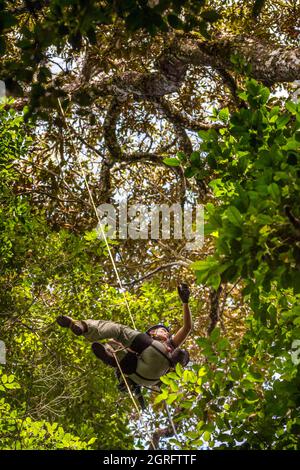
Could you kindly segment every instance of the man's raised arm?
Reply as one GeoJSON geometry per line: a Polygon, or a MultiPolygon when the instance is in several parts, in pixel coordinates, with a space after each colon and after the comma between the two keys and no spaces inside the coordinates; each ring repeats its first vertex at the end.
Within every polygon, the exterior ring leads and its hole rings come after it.
{"type": "Polygon", "coordinates": [[[193,323],[188,303],[190,295],[190,291],[187,284],[182,284],[178,286],[178,293],[181,300],[183,304],[183,325],[178,331],[172,338],[173,344],[174,342],[175,347],[179,347],[185,340],[189,334],[193,327],[193,323]]]}

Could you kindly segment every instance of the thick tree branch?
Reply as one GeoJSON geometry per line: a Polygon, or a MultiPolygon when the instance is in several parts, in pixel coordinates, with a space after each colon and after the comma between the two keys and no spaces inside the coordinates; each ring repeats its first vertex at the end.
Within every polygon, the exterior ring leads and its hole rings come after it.
{"type": "Polygon", "coordinates": [[[218,69],[224,69],[228,71],[234,71],[234,66],[230,58],[234,55],[238,55],[244,59],[245,63],[251,65],[251,74],[253,78],[263,81],[269,85],[282,82],[292,82],[298,78],[300,74],[300,47],[288,47],[274,44],[274,42],[269,43],[256,37],[232,36],[226,36],[221,39],[214,41],[198,42],[198,47],[201,52],[199,56],[195,51],[193,58],[195,65],[205,65],[203,59],[203,52],[207,59],[206,64],[218,69]]]}
{"type": "Polygon", "coordinates": [[[117,121],[120,115],[122,107],[121,103],[116,98],[112,98],[111,102],[107,111],[103,127],[104,133],[104,137],[107,148],[111,156],[113,161],[122,159],[122,151],[117,139],[116,130],[117,121]]]}
{"type": "Polygon", "coordinates": [[[164,98],[159,99],[155,100],[157,107],[169,121],[173,123],[174,127],[177,126],[181,126],[186,129],[194,131],[207,130],[213,128],[217,130],[225,126],[224,125],[212,123],[206,123],[199,121],[193,120],[186,116],[181,112],[172,104],[164,98]]]}
{"type": "Polygon", "coordinates": [[[211,289],[210,296],[210,323],[208,329],[208,333],[209,335],[213,331],[217,324],[219,320],[220,314],[220,298],[222,291],[222,286],[220,285],[218,289],[211,289]]]}
{"type": "Polygon", "coordinates": [[[136,71],[127,71],[114,76],[105,74],[101,69],[96,77],[91,82],[82,81],[80,76],[60,74],[53,82],[53,87],[57,89],[59,87],[68,95],[71,101],[80,103],[83,95],[93,103],[97,97],[112,96],[118,100],[113,104],[117,106],[117,101],[124,101],[129,97],[139,100],[153,101],[175,92],[179,92],[184,81],[188,70],[191,66],[210,67],[217,71],[222,75],[231,91],[235,94],[235,85],[229,72],[234,71],[235,67],[231,60],[234,55],[240,56],[246,64],[251,65],[251,74],[254,79],[261,80],[269,85],[282,82],[292,82],[300,77],[300,47],[289,47],[278,45],[256,37],[225,35],[214,40],[206,41],[190,35],[179,33],[169,47],[163,51],[153,65],[156,70],[144,73],[136,71]]]}
{"type": "Polygon", "coordinates": [[[159,449],[159,443],[161,438],[165,438],[172,437],[174,434],[174,432],[171,424],[169,424],[169,426],[163,429],[162,428],[156,429],[152,436],[152,440],[149,447],[149,450],[155,450],[159,449]]]}
{"type": "MultiPolygon", "coordinates": [[[[117,122],[121,112],[123,104],[115,97],[113,97],[107,111],[104,123],[104,137],[106,145],[111,157],[110,162],[112,163],[116,161],[127,164],[144,161],[152,162],[157,164],[164,165],[162,156],[158,154],[149,152],[137,152],[130,154],[122,151],[118,141],[116,130],[117,122]]],[[[192,146],[184,128],[175,121],[174,126],[175,131],[182,149],[184,151],[189,155],[192,151],[192,146]]],[[[177,173],[181,181],[181,199],[183,205],[185,198],[186,187],[184,175],[180,167],[175,167],[171,169],[176,173],[177,173]]]]}
{"type": "Polygon", "coordinates": [[[221,68],[222,69],[217,70],[217,71],[221,78],[224,84],[230,91],[232,95],[233,99],[237,106],[240,106],[242,103],[240,99],[237,94],[237,85],[234,79],[230,73],[226,70],[221,68]]]}
{"type": "Polygon", "coordinates": [[[133,71],[129,71],[112,78],[103,75],[99,80],[78,90],[78,83],[68,84],[66,91],[71,94],[73,99],[80,96],[83,91],[89,94],[91,98],[110,94],[123,100],[130,96],[136,99],[153,100],[178,91],[185,79],[187,70],[191,66],[211,67],[226,76],[226,83],[235,93],[235,86],[227,71],[234,71],[235,67],[231,60],[233,55],[240,55],[246,63],[250,64],[252,69],[252,76],[257,79],[272,84],[276,82],[291,82],[300,77],[300,48],[289,48],[271,43],[252,37],[232,36],[228,35],[211,41],[205,41],[178,35],[171,45],[160,56],[156,62],[157,71],[144,73],[133,71]]]}

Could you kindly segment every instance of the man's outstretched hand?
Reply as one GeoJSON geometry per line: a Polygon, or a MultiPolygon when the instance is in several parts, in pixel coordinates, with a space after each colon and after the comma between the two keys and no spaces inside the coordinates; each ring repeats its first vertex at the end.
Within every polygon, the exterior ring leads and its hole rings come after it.
{"type": "Polygon", "coordinates": [[[190,295],[190,290],[187,284],[183,283],[182,282],[179,286],[178,284],[178,293],[180,298],[183,303],[188,303],[190,295]]]}
{"type": "Polygon", "coordinates": [[[183,321],[182,325],[172,338],[173,343],[176,348],[180,346],[185,340],[189,334],[193,327],[193,323],[190,310],[188,303],[190,295],[190,290],[187,284],[181,282],[178,286],[178,293],[180,298],[183,303],[183,321]]]}

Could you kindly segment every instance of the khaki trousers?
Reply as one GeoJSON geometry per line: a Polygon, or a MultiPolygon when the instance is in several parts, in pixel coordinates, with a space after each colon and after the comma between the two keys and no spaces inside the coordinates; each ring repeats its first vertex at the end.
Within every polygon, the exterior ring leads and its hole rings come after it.
{"type": "MultiPolygon", "coordinates": [[[[129,347],[133,341],[140,332],[129,327],[112,321],[100,320],[83,320],[87,327],[87,332],[84,333],[84,337],[89,341],[93,342],[105,339],[112,339],[120,343],[125,347],[129,347]]],[[[125,350],[122,355],[122,350],[118,355],[119,360],[126,352],[125,350]]]]}

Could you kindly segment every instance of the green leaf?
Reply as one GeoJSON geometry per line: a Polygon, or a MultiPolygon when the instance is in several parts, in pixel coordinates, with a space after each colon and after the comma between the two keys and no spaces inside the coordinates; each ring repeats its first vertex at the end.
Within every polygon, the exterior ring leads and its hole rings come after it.
{"type": "Polygon", "coordinates": [[[210,275],[208,278],[207,283],[211,286],[216,290],[217,290],[220,285],[221,281],[221,277],[219,273],[215,273],[217,274],[210,275]]]}
{"type": "Polygon", "coordinates": [[[182,377],[183,371],[183,366],[182,368],[181,364],[177,363],[175,367],[176,375],[177,373],[178,377],[182,377]]]}
{"type": "Polygon", "coordinates": [[[163,158],[163,162],[168,166],[175,167],[180,166],[180,160],[179,160],[176,158],[169,157],[164,159],[163,158]]]}
{"type": "Polygon", "coordinates": [[[282,129],[286,127],[286,125],[290,120],[290,116],[285,114],[286,115],[282,115],[277,119],[276,124],[277,129],[282,129]]]}
{"type": "Polygon", "coordinates": [[[186,369],[183,373],[183,381],[186,383],[196,383],[197,379],[197,378],[194,372],[190,370],[186,369]]]}
{"type": "Polygon", "coordinates": [[[186,154],[183,152],[181,151],[177,153],[177,158],[182,162],[186,161],[186,154]]]}
{"type": "Polygon", "coordinates": [[[226,106],[226,108],[223,108],[219,113],[219,117],[223,122],[227,122],[229,118],[229,110],[226,106]]]}
{"type": "Polygon", "coordinates": [[[171,405],[178,397],[178,393],[171,393],[167,398],[166,400],[167,404],[171,405]]]}
{"type": "Polygon", "coordinates": [[[228,339],[226,338],[222,338],[221,340],[220,338],[220,342],[219,340],[217,344],[217,349],[221,351],[222,351],[229,348],[230,347],[230,343],[228,339]]]}
{"type": "Polygon", "coordinates": [[[210,337],[211,341],[215,343],[219,338],[221,333],[220,328],[217,327],[216,326],[210,335],[210,337]]]}
{"type": "Polygon", "coordinates": [[[190,178],[194,176],[197,172],[197,169],[192,167],[187,167],[184,172],[184,174],[186,178],[190,178]]]}
{"type": "Polygon", "coordinates": [[[270,183],[272,184],[268,185],[268,191],[272,198],[273,199],[276,201],[280,201],[280,190],[279,186],[275,183],[270,183]]]}
{"type": "Polygon", "coordinates": [[[263,104],[267,103],[268,100],[270,95],[270,90],[266,87],[261,87],[260,91],[261,103],[263,104]]]}
{"type": "Polygon", "coordinates": [[[194,151],[190,156],[190,161],[193,163],[199,163],[200,161],[200,153],[196,151],[194,151]]]}
{"type": "Polygon", "coordinates": [[[178,376],[175,372],[170,372],[169,374],[168,372],[168,377],[170,377],[172,379],[178,380],[179,377],[178,376]]]}
{"type": "Polygon", "coordinates": [[[200,272],[205,271],[203,272],[209,271],[214,268],[218,266],[219,262],[217,260],[211,259],[212,260],[197,261],[193,262],[190,266],[193,270],[200,272]]]}
{"type": "Polygon", "coordinates": [[[203,130],[199,130],[201,131],[198,131],[198,135],[203,141],[207,141],[211,140],[211,137],[208,131],[203,130]]]}
{"type": "Polygon", "coordinates": [[[229,206],[225,212],[226,215],[229,221],[234,225],[238,227],[239,227],[242,225],[243,221],[243,219],[238,209],[234,206],[229,206]]]}
{"type": "Polygon", "coordinates": [[[229,377],[236,381],[237,381],[242,378],[242,374],[243,375],[237,367],[232,367],[230,371],[229,377]]]}
{"type": "Polygon", "coordinates": [[[199,347],[205,348],[206,347],[210,344],[208,339],[206,338],[197,338],[196,340],[196,344],[197,343],[199,347]]]}
{"type": "Polygon", "coordinates": [[[205,441],[209,441],[210,439],[211,433],[209,431],[205,431],[203,435],[204,436],[202,436],[205,441]]]}
{"type": "Polygon", "coordinates": [[[287,101],[285,104],[286,109],[292,114],[297,114],[297,105],[291,101],[287,101]]]}
{"type": "Polygon", "coordinates": [[[298,150],[300,147],[300,142],[297,140],[296,140],[294,136],[290,139],[289,138],[287,142],[282,148],[282,149],[287,150],[298,150]]]}
{"type": "Polygon", "coordinates": [[[155,399],[154,404],[158,404],[163,401],[167,398],[168,394],[163,392],[164,393],[159,394],[155,399]]]}

